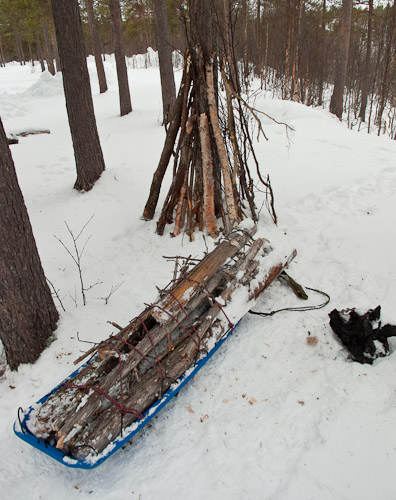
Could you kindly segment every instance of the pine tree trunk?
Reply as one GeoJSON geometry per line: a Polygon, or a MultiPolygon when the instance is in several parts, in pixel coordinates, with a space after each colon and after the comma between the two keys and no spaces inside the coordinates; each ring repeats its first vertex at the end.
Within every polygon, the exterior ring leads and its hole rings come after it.
{"type": "Polygon", "coordinates": [[[392,8],[392,15],[389,29],[389,33],[386,47],[385,56],[385,65],[383,74],[382,78],[380,100],[379,106],[379,110],[377,115],[378,131],[379,136],[381,132],[382,118],[386,103],[388,90],[388,82],[391,62],[392,54],[392,49],[393,37],[395,28],[396,20],[396,0],[394,1],[392,8]]]}
{"type": "MultiPolygon", "coordinates": [[[[290,47],[291,35],[292,13],[292,9],[291,0],[287,0],[287,25],[286,38],[285,53],[284,72],[286,80],[289,78],[290,72],[290,47]]],[[[287,98],[287,95],[283,96],[287,98]]]]}
{"type": "Polygon", "coordinates": [[[228,64],[230,69],[231,77],[231,81],[234,88],[239,92],[240,84],[238,74],[238,70],[235,63],[231,20],[231,5],[230,0],[223,0],[224,16],[224,22],[225,44],[225,51],[228,64]]]}
{"type": "Polygon", "coordinates": [[[40,63],[42,72],[46,71],[45,70],[45,65],[43,55],[42,48],[39,36],[40,35],[36,34],[36,43],[37,53],[40,63]]]}
{"type": "Polygon", "coordinates": [[[119,90],[120,108],[120,114],[123,116],[131,112],[132,108],[129,89],[127,69],[126,65],[122,31],[122,20],[119,0],[109,0],[109,3],[113,27],[113,34],[115,46],[115,55],[119,90]]]}
{"type": "Polygon", "coordinates": [[[45,58],[47,62],[48,71],[53,75],[56,73],[55,68],[52,51],[50,44],[49,37],[48,29],[46,25],[42,23],[42,30],[44,46],[44,50],[45,58]]]}
{"type": "Polygon", "coordinates": [[[33,363],[39,357],[52,333],[56,328],[56,324],[59,316],[54,303],[44,275],[24,201],[18,183],[13,161],[1,120],[0,121],[0,277],[0,337],[5,349],[8,364],[12,370],[16,370],[21,363],[33,363]]]}
{"type": "Polygon", "coordinates": [[[59,53],[57,45],[55,33],[51,32],[52,51],[53,57],[54,55],[56,66],[56,72],[61,72],[61,66],[60,62],[59,53]]]}
{"type": "Polygon", "coordinates": [[[323,0],[322,7],[321,24],[320,47],[320,62],[319,77],[318,104],[320,107],[323,103],[323,96],[324,74],[324,61],[325,43],[326,25],[325,21],[326,7],[326,0],[323,0]]]}
{"type": "Polygon", "coordinates": [[[2,41],[0,36],[0,66],[4,66],[5,67],[6,62],[3,50],[2,41]]]}
{"type": "Polygon", "coordinates": [[[360,112],[359,116],[362,122],[365,122],[366,109],[367,105],[369,85],[371,70],[371,56],[372,34],[373,3],[373,0],[368,0],[368,18],[366,50],[365,67],[363,74],[362,80],[361,101],[360,112]]]}
{"type": "Polygon", "coordinates": [[[28,48],[29,54],[29,58],[32,64],[33,67],[34,65],[34,59],[33,55],[32,48],[30,41],[28,41],[28,48]]]}
{"type": "Polygon", "coordinates": [[[171,118],[173,108],[176,98],[176,89],[175,85],[172,61],[172,52],[169,37],[168,21],[166,7],[166,0],[153,0],[155,24],[157,44],[159,59],[163,108],[163,124],[167,125],[171,118]]]}
{"type": "Polygon", "coordinates": [[[16,35],[17,51],[19,55],[20,66],[21,65],[25,65],[25,57],[22,44],[20,33],[17,30],[16,35]]]}
{"type": "Polygon", "coordinates": [[[247,0],[243,0],[242,5],[242,9],[244,18],[243,33],[243,56],[244,74],[245,84],[247,87],[249,75],[248,52],[248,23],[249,11],[248,4],[247,0]]]}
{"type": "Polygon", "coordinates": [[[343,0],[342,7],[342,12],[337,59],[336,74],[334,84],[334,88],[330,104],[330,112],[336,115],[341,120],[342,118],[344,89],[346,80],[349,46],[351,26],[351,19],[353,3],[353,0],[343,0]]]}
{"type": "Polygon", "coordinates": [[[260,69],[261,69],[262,63],[262,57],[261,26],[261,0],[257,0],[256,11],[256,33],[257,55],[257,64],[260,69]]]}
{"type": "Polygon", "coordinates": [[[105,166],[96,125],[89,77],[86,62],[84,42],[79,10],[78,0],[68,0],[67,4],[62,0],[52,0],[52,6],[58,46],[63,74],[63,82],[70,128],[73,143],[77,172],[77,178],[74,188],[83,191],[91,189],[104,170],[105,166]]]}
{"type": "Polygon", "coordinates": [[[102,59],[101,54],[101,49],[99,39],[96,28],[95,21],[94,13],[93,4],[92,0],[85,0],[86,9],[87,9],[88,22],[91,36],[93,52],[94,54],[97,72],[99,85],[100,93],[103,93],[107,91],[107,85],[105,73],[102,59]]]}

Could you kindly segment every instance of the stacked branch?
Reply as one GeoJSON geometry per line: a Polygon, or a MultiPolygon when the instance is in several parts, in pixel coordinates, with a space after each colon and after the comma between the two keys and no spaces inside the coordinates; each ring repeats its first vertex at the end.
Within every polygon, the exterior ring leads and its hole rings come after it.
{"type": "Polygon", "coordinates": [[[190,13],[189,48],[186,53],[182,80],[172,119],[168,129],[164,147],[157,169],[153,177],[150,193],[143,212],[143,220],[153,219],[158,201],[162,182],[169,163],[173,154],[173,179],[157,222],[157,233],[162,235],[167,224],[174,224],[172,235],[176,236],[183,230],[193,241],[195,229],[204,230],[211,236],[217,237],[221,228],[226,235],[248,215],[257,222],[257,213],[254,201],[254,184],[248,165],[248,158],[251,153],[261,180],[265,186],[269,200],[268,204],[272,218],[276,222],[272,190],[269,179],[265,180],[260,175],[257,159],[254,154],[249,122],[252,111],[239,96],[239,84],[232,71],[233,66],[231,56],[220,58],[215,48],[214,30],[209,21],[214,18],[212,11],[213,6],[209,0],[190,0],[190,13]]]}
{"type": "Polygon", "coordinates": [[[253,240],[251,232],[236,230],[184,276],[176,279],[166,289],[161,291],[159,299],[123,329],[93,348],[78,360],[96,353],[96,357],[65,383],[60,386],[45,402],[31,413],[28,423],[29,430],[35,435],[53,445],[71,457],[81,459],[89,457],[93,459],[122,434],[124,429],[142,418],[144,414],[162,395],[179,378],[223,336],[233,325],[232,308],[234,302],[241,311],[240,302],[243,296],[244,313],[253,307],[255,299],[282,271],[295,256],[295,251],[289,256],[275,257],[267,241],[261,238],[253,240]]]}

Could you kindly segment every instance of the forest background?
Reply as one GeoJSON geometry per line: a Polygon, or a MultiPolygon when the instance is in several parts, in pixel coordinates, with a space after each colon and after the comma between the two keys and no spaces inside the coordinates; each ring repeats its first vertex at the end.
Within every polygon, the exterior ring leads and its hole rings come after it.
{"type": "MultiPolygon", "coordinates": [[[[342,2],[331,0],[232,0],[231,5],[235,55],[239,61],[246,81],[253,72],[262,79],[262,88],[271,88],[277,97],[294,100],[312,106],[323,105],[326,92],[337,78],[338,58],[340,39],[340,24],[343,14],[342,2]]],[[[371,0],[353,2],[349,0],[343,3],[353,5],[348,27],[350,31],[349,50],[345,84],[344,113],[349,126],[396,138],[395,105],[396,37],[395,33],[396,15],[396,3],[371,0]]],[[[0,65],[15,59],[24,65],[27,60],[45,60],[49,70],[54,73],[59,65],[53,64],[57,57],[55,34],[49,0],[0,0],[0,65]]],[[[146,52],[148,46],[156,49],[155,22],[152,2],[148,0],[123,1],[121,5],[123,22],[122,26],[126,56],[146,52]]],[[[183,54],[187,44],[183,25],[187,22],[187,5],[181,0],[167,0],[167,8],[171,46],[183,54]]],[[[114,45],[110,11],[106,1],[95,0],[93,4],[98,34],[103,54],[112,54],[114,45]]],[[[88,25],[88,16],[85,2],[80,2],[87,52],[92,54],[92,42],[88,25]]]]}

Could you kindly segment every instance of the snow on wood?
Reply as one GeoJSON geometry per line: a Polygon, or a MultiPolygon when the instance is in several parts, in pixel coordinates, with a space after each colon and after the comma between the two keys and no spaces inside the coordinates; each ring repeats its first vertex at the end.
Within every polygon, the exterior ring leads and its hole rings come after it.
{"type": "Polygon", "coordinates": [[[104,450],[122,433],[122,429],[141,419],[143,415],[164,393],[179,378],[223,336],[234,325],[230,319],[233,308],[237,309],[236,316],[241,317],[254,305],[254,300],[276,278],[295,256],[295,251],[284,257],[276,256],[266,239],[260,238],[254,240],[252,236],[256,230],[254,226],[249,231],[242,229],[233,231],[230,236],[222,241],[189,272],[173,281],[166,289],[160,291],[160,297],[125,328],[89,351],[99,353],[95,359],[49,397],[41,406],[34,410],[28,423],[30,431],[37,436],[56,443],[56,447],[71,457],[79,459],[95,456],[104,450]],[[242,292],[243,302],[238,299],[233,304],[233,298],[236,291],[242,292]]]}

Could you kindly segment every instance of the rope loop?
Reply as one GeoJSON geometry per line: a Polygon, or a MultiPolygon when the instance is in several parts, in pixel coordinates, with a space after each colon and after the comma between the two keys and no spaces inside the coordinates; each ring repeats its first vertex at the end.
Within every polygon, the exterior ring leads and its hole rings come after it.
{"type": "Polygon", "coordinates": [[[283,308],[266,313],[267,312],[261,312],[250,310],[249,313],[251,314],[258,315],[263,317],[272,316],[280,312],[285,311],[294,311],[292,312],[316,310],[321,309],[328,305],[330,301],[330,297],[327,293],[317,289],[306,287],[306,289],[317,293],[323,295],[328,299],[326,301],[318,305],[308,306],[283,308]]]}

